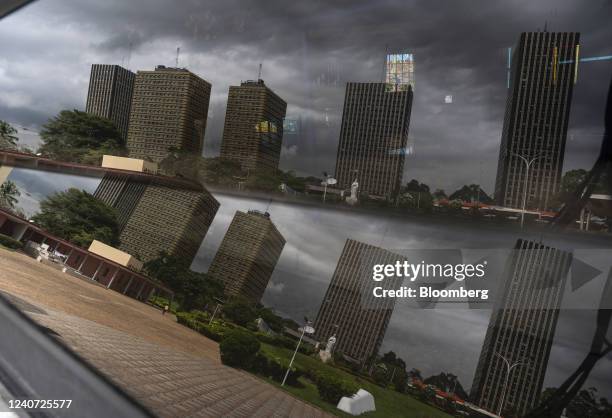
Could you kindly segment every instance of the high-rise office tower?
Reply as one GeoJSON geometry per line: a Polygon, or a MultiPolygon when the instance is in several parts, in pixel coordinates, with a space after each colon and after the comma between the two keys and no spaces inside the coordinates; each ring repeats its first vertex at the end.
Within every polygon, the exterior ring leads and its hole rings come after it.
{"type": "Polygon", "coordinates": [[[470,396],[475,403],[487,410],[498,414],[500,409],[513,411],[520,416],[536,405],[540,396],[555,332],[565,284],[572,258],[571,254],[539,243],[519,239],[509,259],[503,276],[502,287],[503,292],[497,300],[492,313],[474,379],[470,396]],[[506,361],[511,365],[518,364],[508,373],[506,361]]]}
{"type": "Polygon", "coordinates": [[[286,102],[265,85],[263,80],[241,82],[241,86],[230,86],[229,91],[221,149],[221,159],[240,161],[243,169],[254,170],[277,170],[279,165],[283,135],[283,120],[286,114],[286,102]]]}
{"type": "Polygon", "coordinates": [[[414,59],[413,54],[405,53],[396,53],[394,54],[387,54],[385,68],[385,81],[387,91],[400,91],[407,90],[410,85],[413,91],[415,82],[414,75],[414,59]]]}
{"type": "Polygon", "coordinates": [[[192,263],[219,207],[218,201],[204,188],[196,183],[186,186],[177,184],[174,180],[161,178],[157,180],[135,178],[127,175],[113,175],[107,173],[93,195],[117,210],[120,233],[120,249],[134,256],[144,262],[157,258],[162,251],[172,256],[178,256],[192,263]]]}
{"type": "Polygon", "coordinates": [[[237,211],[219,248],[212,262],[208,272],[211,276],[223,282],[225,286],[225,294],[229,297],[240,296],[255,302],[260,302],[286,241],[272,222],[269,214],[252,210],[247,212],[237,211]]]}
{"type": "Polygon", "coordinates": [[[193,153],[198,155],[202,154],[204,135],[206,127],[211,88],[209,83],[186,69],[157,66],[154,71],[138,71],[135,80],[127,142],[129,157],[160,162],[169,154],[169,150],[173,149],[193,153]]]}
{"type": "Polygon", "coordinates": [[[503,128],[495,190],[495,197],[497,204],[508,207],[522,208],[525,190],[527,187],[526,208],[550,209],[552,197],[558,192],[561,178],[573,87],[577,76],[577,66],[579,33],[571,32],[557,33],[544,31],[538,32],[521,33],[518,45],[511,56],[509,89],[503,128]],[[531,163],[528,170],[526,162],[531,163]]]}
{"type": "Polygon", "coordinates": [[[392,197],[399,192],[402,180],[413,94],[411,87],[403,91],[387,91],[386,83],[351,83],[347,83],[336,165],[336,177],[340,188],[348,188],[357,178],[360,192],[366,192],[371,195],[383,197],[392,197]]]}
{"type": "Polygon", "coordinates": [[[93,64],[91,70],[89,86],[86,107],[86,112],[91,114],[109,119],[114,123],[121,135],[124,142],[127,137],[129,122],[131,104],[135,75],[134,73],[117,65],[93,64]]]}
{"type": "MultiPolygon", "coordinates": [[[[375,246],[349,239],[346,243],[317,316],[314,327],[316,337],[321,341],[326,341],[332,336],[338,338],[333,351],[340,352],[362,364],[369,360],[371,356],[377,354],[383,339],[395,305],[395,298],[371,298],[372,269],[375,264],[393,264],[397,261],[403,261],[404,257],[375,246]]],[[[399,279],[389,278],[375,284],[386,289],[398,288],[399,279]]]]}

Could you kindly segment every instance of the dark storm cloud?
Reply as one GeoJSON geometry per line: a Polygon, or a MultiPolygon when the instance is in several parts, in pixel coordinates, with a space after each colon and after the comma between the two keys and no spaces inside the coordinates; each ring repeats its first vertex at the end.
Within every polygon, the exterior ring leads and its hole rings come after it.
{"type": "MultiPolygon", "coordinates": [[[[407,159],[405,179],[418,178],[434,187],[453,189],[467,182],[482,182],[490,192],[494,178],[506,93],[505,84],[506,48],[515,44],[521,31],[542,30],[546,21],[550,30],[573,30],[582,32],[581,49],[583,56],[610,54],[612,31],[608,24],[612,9],[607,1],[496,1],[315,1],[303,2],[230,0],[221,2],[182,1],[179,6],[167,0],[106,1],[42,0],[0,23],[1,39],[7,39],[0,62],[0,116],[25,125],[40,123],[63,107],[83,107],[91,62],[129,63],[132,69],[148,69],[157,64],[174,64],[176,47],[181,46],[180,63],[213,83],[212,117],[206,133],[206,154],[215,155],[219,149],[228,86],[256,77],[258,64],[263,63],[263,79],[289,103],[288,118],[303,118],[299,135],[286,136],[282,168],[315,175],[334,169],[345,82],[381,80],[384,51],[404,50],[416,54],[416,84],[410,132],[417,153],[407,159]],[[453,104],[443,104],[446,94],[453,95],[453,104]]],[[[610,62],[582,63],[574,99],[566,168],[589,166],[598,147],[602,108],[612,66],[610,62]]]]}

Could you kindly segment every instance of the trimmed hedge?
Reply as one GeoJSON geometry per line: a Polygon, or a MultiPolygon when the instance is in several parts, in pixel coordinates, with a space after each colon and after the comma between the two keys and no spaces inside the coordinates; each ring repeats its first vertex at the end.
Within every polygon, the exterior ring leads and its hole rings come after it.
{"type": "Polygon", "coordinates": [[[252,333],[240,330],[230,330],[222,340],[219,347],[220,349],[222,363],[231,366],[236,367],[247,368],[251,366],[256,355],[260,348],[260,343],[252,333]]]}
{"type": "Polygon", "coordinates": [[[190,313],[184,312],[179,312],[176,314],[177,322],[192,329],[217,342],[221,342],[226,333],[236,328],[233,324],[227,323],[217,323],[216,321],[209,325],[197,319],[203,317],[201,312],[190,313]]]}
{"type": "Polygon", "coordinates": [[[354,382],[343,379],[335,375],[328,373],[322,372],[316,374],[316,379],[315,381],[320,398],[336,406],[337,404],[343,396],[350,396],[356,393],[359,388],[354,382]]]}
{"type": "MultiPolygon", "coordinates": [[[[280,383],[282,382],[286,373],[289,363],[289,362],[283,359],[269,355],[265,353],[259,352],[252,361],[251,367],[251,371],[262,376],[270,378],[280,383]]],[[[300,369],[293,364],[286,382],[288,385],[295,386],[299,386],[301,385],[298,380],[305,373],[300,369]]]]}
{"type": "Polygon", "coordinates": [[[3,234],[0,234],[0,245],[1,245],[10,249],[14,249],[15,250],[23,248],[23,244],[19,241],[14,239],[13,238],[3,234]]]}

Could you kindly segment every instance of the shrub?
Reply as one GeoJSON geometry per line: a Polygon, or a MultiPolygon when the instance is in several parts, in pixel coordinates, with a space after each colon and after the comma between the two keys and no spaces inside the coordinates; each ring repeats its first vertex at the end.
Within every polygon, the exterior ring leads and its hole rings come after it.
{"type": "Polygon", "coordinates": [[[257,353],[253,360],[251,364],[251,371],[255,373],[263,376],[267,376],[269,365],[268,358],[261,353],[257,353]]]}
{"type": "Polygon", "coordinates": [[[219,324],[214,323],[210,325],[205,324],[201,324],[198,331],[199,332],[209,338],[217,342],[223,341],[224,336],[230,329],[219,324]]]}
{"type": "Polygon", "coordinates": [[[0,245],[12,249],[20,249],[24,246],[23,245],[20,241],[13,239],[13,238],[3,234],[0,234],[0,245]]]}
{"type": "Polygon", "coordinates": [[[202,317],[202,313],[199,311],[194,311],[190,313],[184,312],[180,312],[176,314],[177,322],[190,328],[215,341],[218,342],[222,341],[224,335],[235,327],[235,326],[229,323],[219,323],[215,321],[209,326],[207,320],[203,322],[197,319],[202,317]]]}
{"type": "Polygon", "coordinates": [[[356,393],[358,389],[357,385],[354,383],[343,379],[337,376],[327,373],[319,373],[316,377],[316,383],[319,395],[323,400],[336,405],[343,396],[350,396],[356,393]]]}
{"type": "Polygon", "coordinates": [[[252,333],[236,329],[226,333],[220,344],[221,359],[224,364],[235,367],[246,368],[251,365],[256,355],[260,348],[260,343],[252,333]]]}
{"type": "Polygon", "coordinates": [[[206,323],[210,320],[210,316],[205,312],[198,310],[192,310],[191,313],[194,319],[200,322],[206,323]]]}
{"type": "MultiPolygon", "coordinates": [[[[258,374],[272,379],[280,383],[283,380],[287,370],[289,362],[284,359],[276,357],[271,357],[264,353],[258,353],[253,360],[251,364],[250,370],[258,374]]],[[[298,386],[301,384],[297,380],[304,374],[302,370],[297,368],[295,364],[292,367],[286,382],[289,385],[294,386],[298,386]]]]}

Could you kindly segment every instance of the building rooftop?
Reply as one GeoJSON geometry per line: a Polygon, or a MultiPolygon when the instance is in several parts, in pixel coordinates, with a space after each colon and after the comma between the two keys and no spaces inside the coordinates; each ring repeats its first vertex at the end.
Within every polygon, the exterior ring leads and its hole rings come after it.
{"type": "Polygon", "coordinates": [[[155,71],[174,71],[189,72],[189,70],[187,68],[171,67],[163,65],[158,65],[155,67],[155,71]]]}
{"type": "Polygon", "coordinates": [[[265,86],[264,80],[263,79],[260,79],[256,80],[251,80],[243,81],[241,82],[241,86],[265,86]]]}
{"type": "Polygon", "coordinates": [[[266,211],[267,212],[263,212],[258,210],[250,209],[252,210],[248,210],[248,214],[259,216],[268,219],[270,219],[270,213],[266,211]]]}

